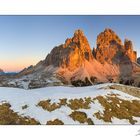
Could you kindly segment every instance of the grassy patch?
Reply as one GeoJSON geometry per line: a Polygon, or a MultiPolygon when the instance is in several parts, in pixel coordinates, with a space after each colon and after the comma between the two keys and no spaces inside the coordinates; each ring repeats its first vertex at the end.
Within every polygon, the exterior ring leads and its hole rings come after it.
{"type": "Polygon", "coordinates": [[[136,97],[140,98],[140,88],[133,87],[129,86],[117,85],[112,85],[108,87],[110,88],[108,89],[115,89],[129,94],[136,97]]]}
{"type": "Polygon", "coordinates": [[[67,105],[67,99],[65,98],[61,99],[58,100],[61,102],[57,103],[61,106],[63,106],[67,105]]]}
{"type": "Polygon", "coordinates": [[[90,119],[92,118],[87,118],[87,114],[84,112],[79,111],[76,111],[72,112],[69,116],[75,121],[77,121],[81,123],[88,123],[89,125],[93,125],[94,124],[92,120],[90,119]]]}
{"type": "Polygon", "coordinates": [[[47,125],[64,125],[64,124],[61,120],[57,119],[53,120],[47,121],[47,125]]]}
{"type": "Polygon", "coordinates": [[[105,121],[106,122],[112,122],[112,117],[115,117],[119,119],[125,119],[130,120],[128,121],[132,124],[135,124],[137,121],[133,119],[133,115],[135,117],[140,117],[140,102],[136,100],[129,101],[127,100],[121,99],[117,97],[109,96],[104,97],[100,96],[99,96],[94,99],[97,99],[100,103],[104,108],[105,108],[104,113],[98,112],[94,114],[98,119],[101,119],[105,121]]]}
{"type": "Polygon", "coordinates": [[[23,117],[17,114],[17,113],[10,109],[11,105],[9,103],[5,103],[1,105],[0,106],[0,124],[3,125],[36,125],[41,124],[33,118],[25,117],[23,117]]]}
{"type": "Polygon", "coordinates": [[[90,103],[93,102],[91,98],[90,97],[86,98],[82,99],[83,98],[77,99],[71,99],[67,101],[67,99],[63,98],[65,99],[59,99],[59,102],[57,103],[51,103],[51,100],[44,100],[39,102],[38,105],[39,106],[41,106],[44,110],[48,110],[50,112],[55,110],[59,108],[61,108],[61,106],[67,106],[71,108],[72,110],[85,109],[90,109],[90,103]]]}
{"type": "Polygon", "coordinates": [[[55,110],[61,107],[59,104],[55,103],[51,103],[51,100],[47,99],[49,100],[40,101],[38,104],[38,106],[41,106],[44,110],[48,110],[50,112],[55,110]]]}
{"type": "Polygon", "coordinates": [[[82,98],[78,99],[72,99],[68,101],[70,102],[66,105],[69,107],[73,110],[84,109],[90,109],[90,104],[92,101],[90,97],[83,99],[82,98]]]}
{"type": "Polygon", "coordinates": [[[63,106],[67,104],[67,99],[60,99],[59,103],[51,103],[51,100],[47,99],[49,100],[44,100],[39,102],[38,105],[39,106],[40,106],[45,110],[49,111],[50,112],[55,110],[59,108],[61,108],[61,106],[63,106]]]}

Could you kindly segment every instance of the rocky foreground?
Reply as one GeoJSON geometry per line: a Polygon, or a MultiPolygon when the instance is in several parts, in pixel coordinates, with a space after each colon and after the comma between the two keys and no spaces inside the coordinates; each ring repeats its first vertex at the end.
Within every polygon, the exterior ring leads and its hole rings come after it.
{"type": "Polygon", "coordinates": [[[86,124],[90,125],[105,124],[140,124],[140,89],[128,86],[117,84],[102,84],[100,85],[84,87],[66,87],[62,86],[58,87],[49,87],[37,89],[28,90],[13,88],[8,88],[0,87],[0,124],[6,124],[10,125],[14,124],[29,125],[37,125],[41,124],[48,125],[52,125],[75,124],[86,124]]]}

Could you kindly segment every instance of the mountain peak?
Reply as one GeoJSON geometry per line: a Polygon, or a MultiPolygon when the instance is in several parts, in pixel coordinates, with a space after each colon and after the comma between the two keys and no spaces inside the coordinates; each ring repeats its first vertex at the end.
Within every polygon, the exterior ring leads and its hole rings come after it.
{"type": "Polygon", "coordinates": [[[125,38],[124,43],[125,48],[128,50],[130,49],[133,50],[133,46],[132,41],[127,38],[125,38]]]}
{"type": "MultiPolygon", "coordinates": [[[[140,66],[136,63],[137,53],[133,49],[133,44],[131,40],[125,39],[123,43],[117,34],[110,28],[107,28],[97,36],[97,47],[93,48],[93,52],[92,52],[89,44],[87,39],[82,30],[76,30],[71,38],[67,38],[64,43],[60,45],[53,48],[52,50],[43,61],[41,61],[34,66],[25,69],[16,76],[16,78],[20,78],[26,82],[31,82],[28,84],[28,88],[41,87],[51,85],[55,85],[72,84],[76,86],[82,86],[94,84],[101,82],[119,82],[120,78],[122,79],[124,83],[133,78],[133,73],[140,72],[140,66]],[[26,75],[31,75],[26,77],[27,79],[22,78],[26,75]]],[[[2,84],[8,85],[4,81],[2,84]]],[[[12,86],[9,80],[8,84],[12,86]]],[[[21,83],[19,80],[19,86],[21,83]]],[[[138,84],[137,80],[135,83],[138,84]]],[[[17,83],[14,84],[17,86],[17,83]]]]}
{"type": "Polygon", "coordinates": [[[85,60],[89,61],[93,59],[92,52],[89,44],[87,39],[84,35],[84,32],[81,30],[76,30],[73,37],[71,38],[66,39],[65,43],[61,45],[54,48],[51,52],[46,58],[45,63],[47,65],[52,65],[58,67],[69,68],[67,69],[72,70],[82,65],[83,65],[85,60]]]}
{"type": "Polygon", "coordinates": [[[96,42],[98,47],[101,46],[105,46],[103,47],[108,46],[109,46],[110,42],[112,44],[116,44],[114,43],[122,45],[122,42],[118,35],[111,29],[109,28],[105,28],[105,30],[98,35],[97,38],[96,42]]]}
{"type": "Polygon", "coordinates": [[[75,29],[74,36],[84,36],[84,32],[80,29],[76,30],[75,29]]]}
{"type": "Polygon", "coordinates": [[[105,27],[104,32],[109,32],[116,33],[110,28],[106,28],[105,27]]]}
{"type": "Polygon", "coordinates": [[[111,29],[107,28],[97,36],[97,42],[96,40],[97,45],[97,49],[93,49],[93,54],[96,59],[101,63],[105,63],[106,62],[111,64],[113,63],[118,64],[122,61],[130,60],[131,61],[136,62],[137,55],[135,50],[134,52],[133,49],[132,41],[128,40],[130,39],[125,39],[124,44],[122,42],[118,35],[111,29]]]}
{"type": "Polygon", "coordinates": [[[134,52],[133,45],[132,41],[126,38],[124,42],[124,47],[126,55],[127,55],[132,62],[137,62],[137,53],[135,50],[134,52]]]}

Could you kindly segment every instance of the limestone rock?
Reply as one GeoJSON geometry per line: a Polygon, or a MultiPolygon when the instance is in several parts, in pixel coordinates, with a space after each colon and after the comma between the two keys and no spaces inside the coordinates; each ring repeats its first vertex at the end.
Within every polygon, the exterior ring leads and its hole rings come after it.
{"type": "Polygon", "coordinates": [[[5,85],[28,88],[37,88],[47,86],[63,85],[63,84],[67,85],[72,84],[76,86],[85,86],[94,84],[98,83],[113,82],[120,82],[123,80],[124,83],[133,83],[128,81],[134,81],[137,86],[140,82],[139,76],[140,74],[140,65],[136,63],[137,55],[136,51],[134,51],[132,41],[125,39],[124,44],[119,37],[115,32],[110,29],[106,29],[101,33],[97,37],[97,48],[93,48],[93,50],[91,50],[90,46],[87,39],[82,30],[76,30],[72,38],[66,39],[65,43],[55,47],[51,51],[44,60],[42,60],[34,66],[29,66],[31,67],[26,68],[15,76],[14,75],[14,79],[8,79],[8,82],[2,82],[2,85],[5,85]]]}
{"type": "Polygon", "coordinates": [[[25,75],[27,75],[33,72],[34,66],[32,65],[28,66],[30,67],[25,68],[19,72],[16,76],[19,77],[25,75]]]}
{"type": "Polygon", "coordinates": [[[137,60],[137,63],[140,64],[140,56],[137,60]]]}
{"type": "Polygon", "coordinates": [[[46,66],[53,65],[54,67],[58,67],[67,68],[72,71],[73,70],[83,65],[84,63],[84,61],[91,61],[93,58],[92,52],[87,39],[84,34],[83,31],[79,30],[76,30],[73,37],[72,38],[68,38],[65,42],[65,43],[61,45],[56,47],[52,50],[50,54],[48,54],[45,60],[45,64],[46,66]]]}
{"type": "Polygon", "coordinates": [[[132,41],[125,39],[124,44],[124,46],[121,40],[115,32],[110,29],[105,29],[104,32],[100,33],[97,37],[97,46],[96,50],[94,47],[92,54],[93,52],[94,57],[101,63],[103,64],[107,62],[107,63],[112,64],[119,64],[123,61],[129,61],[136,62],[137,54],[133,49],[132,41]]]}
{"type": "Polygon", "coordinates": [[[133,50],[133,46],[132,41],[131,41],[127,39],[125,39],[124,43],[124,47],[126,55],[129,57],[130,61],[135,62],[137,61],[137,52],[133,50]]]}

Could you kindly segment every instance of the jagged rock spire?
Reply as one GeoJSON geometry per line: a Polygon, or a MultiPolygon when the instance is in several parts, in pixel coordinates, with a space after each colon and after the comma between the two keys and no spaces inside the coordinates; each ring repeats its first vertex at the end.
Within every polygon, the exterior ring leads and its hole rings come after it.
{"type": "Polygon", "coordinates": [[[66,39],[65,43],[59,46],[55,47],[47,57],[46,56],[45,63],[47,65],[52,65],[56,67],[60,67],[67,68],[70,70],[71,70],[75,69],[84,64],[84,61],[91,61],[93,59],[92,52],[87,39],[85,36],[83,31],[81,30],[76,30],[73,37],[71,38],[66,39]]]}
{"type": "Polygon", "coordinates": [[[135,51],[133,51],[133,46],[131,41],[127,39],[125,39],[124,44],[124,46],[121,40],[117,34],[112,30],[108,28],[107,28],[97,36],[97,42],[96,40],[97,45],[97,49],[93,49],[93,54],[96,59],[101,63],[103,64],[107,62],[107,63],[114,64],[112,63],[118,64],[123,61],[131,61],[136,62],[137,55],[135,51]]]}

